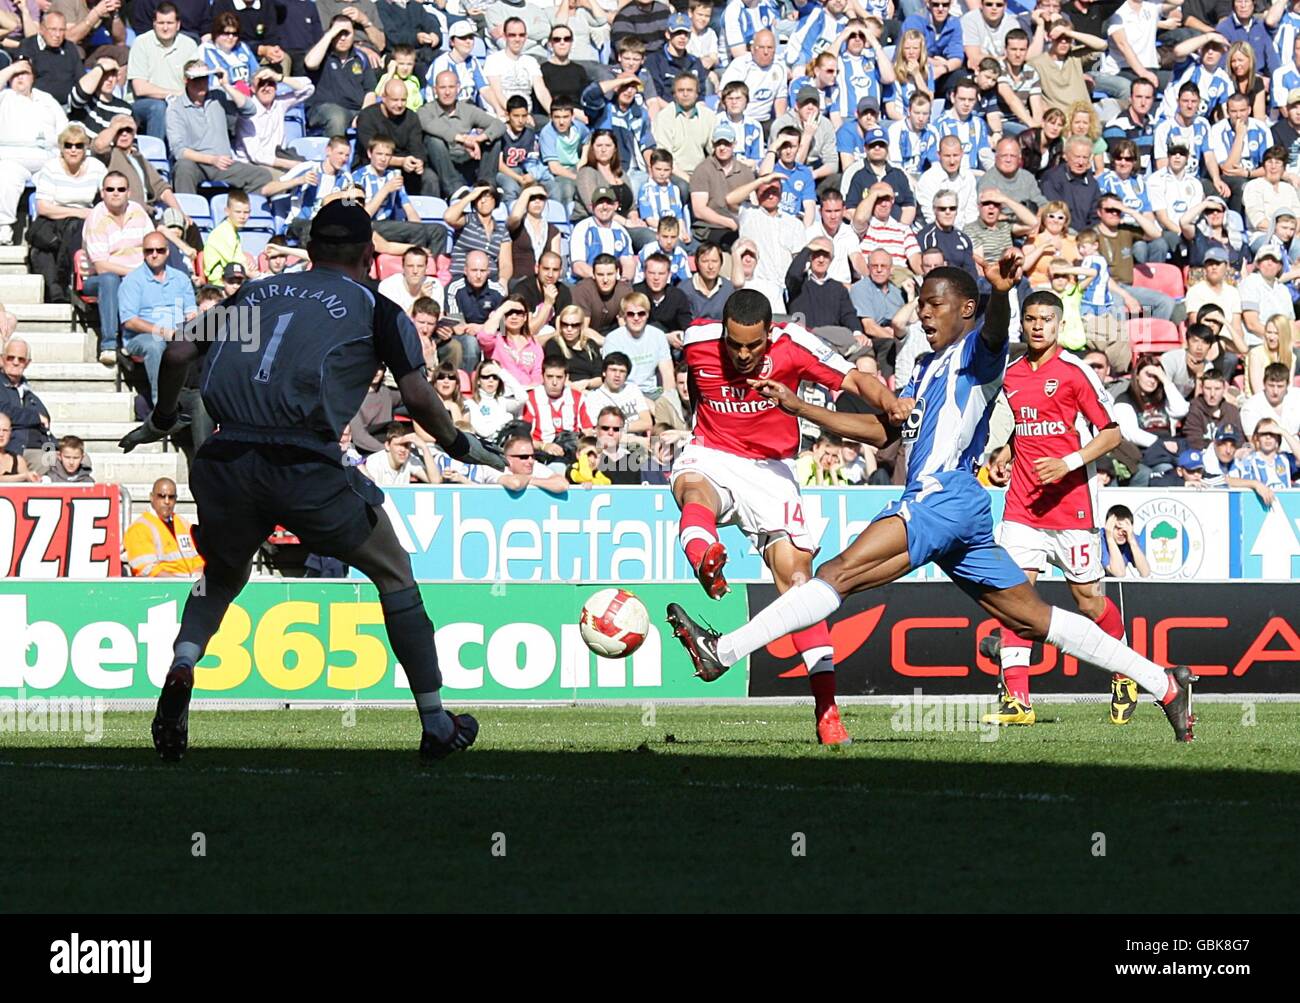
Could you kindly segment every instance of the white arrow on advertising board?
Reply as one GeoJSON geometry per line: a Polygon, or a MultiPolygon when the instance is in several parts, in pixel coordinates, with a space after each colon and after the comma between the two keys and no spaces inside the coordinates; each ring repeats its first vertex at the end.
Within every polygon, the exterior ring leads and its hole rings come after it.
{"type": "MultiPolygon", "coordinates": [[[[1250,551],[1252,556],[1261,558],[1261,578],[1276,580],[1291,578],[1292,559],[1300,555],[1300,540],[1292,529],[1288,516],[1279,502],[1270,507],[1250,551]]],[[[1296,519],[1296,526],[1300,529],[1300,519],[1296,519]]]]}
{"type": "Polygon", "coordinates": [[[436,535],[443,518],[436,513],[436,492],[432,490],[416,490],[414,501],[414,512],[409,521],[420,551],[427,551],[436,535]]]}

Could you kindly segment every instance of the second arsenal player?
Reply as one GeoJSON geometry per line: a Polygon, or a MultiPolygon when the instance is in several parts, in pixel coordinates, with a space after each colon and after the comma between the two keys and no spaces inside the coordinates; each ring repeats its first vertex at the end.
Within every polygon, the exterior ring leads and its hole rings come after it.
{"type": "MultiPolygon", "coordinates": [[[[753,388],[751,380],[772,378],[795,391],[803,380],[855,393],[875,408],[898,414],[899,402],[876,378],[862,374],[805,328],[793,323],[773,327],[770,301],[758,290],[742,289],[731,294],[724,305],[722,323],[702,323],[688,327],[683,338],[689,390],[694,406],[693,437],[674,463],[670,483],[680,510],[680,542],[705,591],[716,600],[729,590],[722,572],[728,555],[718,536],[718,525],[737,524],[762,556],[780,593],[812,577],[811,561],[818,547],[807,531],[792,462],[800,441],[798,420],[753,388]]],[[[809,673],[819,743],[846,744],[851,741],[841,721],[835,701],[833,649],[825,622],[791,635],[809,673]]]]}
{"type": "MultiPolygon", "coordinates": [[[[1116,640],[1126,641],[1122,617],[1117,607],[1104,593],[1093,463],[1118,445],[1122,438],[1112,410],[1112,399],[1090,368],[1057,344],[1064,305],[1054,293],[1039,290],[1026,298],[1021,309],[1022,337],[1028,352],[1006,368],[1003,391],[1014,416],[1014,437],[994,463],[1008,463],[1007,449],[1015,452],[1003,518],[995,536],[1032,582],[1052,564],[1063,570],[1078,609],[1116,640]]],[[[995,635],[980,647],[985,656],[1000,658],[1004,691],[998,711],[984,716],[984,722],[1005,725],[1032,725],[1036,719],[1029,692],[1031,642],[1003,627],[999,645],[995,635]]],[[[1133,680],[1117,675],[1112,679],[1112,723],[1127,724],[1136,705],[1137,689],[1133,680]]]]}

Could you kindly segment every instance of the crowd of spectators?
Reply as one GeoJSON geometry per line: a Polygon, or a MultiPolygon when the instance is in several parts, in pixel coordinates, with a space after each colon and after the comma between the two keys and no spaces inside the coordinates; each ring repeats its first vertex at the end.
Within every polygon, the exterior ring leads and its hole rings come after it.
{"type": "MultiPolygon", "coordinates": [[[[1056,290],[1067,308],[1061,339],[1111,385],[1126,443],[1102,464],[1115,484],[1290,486],[1300,414],[1294,327],[1300,279],[1300,3],[1230,0],[549,0],[317,2],[0,0],[0,240],[12,243],[25,189],[36,193],[26,239],[51,301],[68,296],[74,255],[84,250],[87,294],[99,297],[102,362],[135,357],[152,389],[161,352],[178,325],[249,278],[311,266],[301,243],[324,200],[350,194],[373,216],[376,253],[401,257],[375,288],[407,310],[423,340],[431,378],[459,424],[500,443],[511,463],[506,474],[461,467],[438,453],[425,431],[405,424],[380,373],[346,445],[374,479],[468,480],[508,486],[662,482],[692,412],[682,346],[693,322],[718,319],[731,291],[753,287],[859,368],[899,388],[925,345],[915,305],[923,275],[943,263],[973,272],[1015,244],[1025,252],[1025,278],[1012,305],[1034,288],[1056,290]],[[269,200],[283,231],[260,255],[243,249],[253,194],[269,200]],[[178,195],[224,195],[222,219],[200,236],[178,195]],[[325,142],[317,160],[286,144],[287,120],[299,105],[307,134],[325,142]],[[142,135],[165,141],[165,171],[140,152],[142,135]],[[1147,353],[1153,330],[1178,337],[1147,353]]],[[[899,483],[904,473],[898,452],[844,443],[808,425],[797,469],[804,484],[899,483]]],[[[824,387],[800,392],[843,408],[824,387]]]]}

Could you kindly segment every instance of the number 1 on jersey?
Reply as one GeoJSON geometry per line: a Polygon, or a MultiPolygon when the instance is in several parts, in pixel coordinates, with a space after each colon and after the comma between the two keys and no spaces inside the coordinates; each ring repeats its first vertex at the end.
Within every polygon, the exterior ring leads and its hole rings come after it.
{"type": "Polygon", "coordinates": [[[293,318],[294,312],[289,312],[279,317],[265,350],[259,367],[253,378],[254,381],[265,384],[270,382],[271,373],[281,340],[293,318]]]}

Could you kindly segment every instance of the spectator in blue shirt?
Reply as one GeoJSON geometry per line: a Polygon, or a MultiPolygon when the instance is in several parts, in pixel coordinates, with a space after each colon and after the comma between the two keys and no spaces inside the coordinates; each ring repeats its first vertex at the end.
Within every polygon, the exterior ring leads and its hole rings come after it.
{"type": "Polygon", "coordinates": [[[635,74],[624,74],[614,79],[590,84],[583,92],[581,102],[592,129],[608,129],[613,133],[618,149],[620,159],[634,193],[639,191],[647,176],[650,152],[658,146],[651,129],[651,120],[642,96],[643,84],[635,74]]]}
{"type": "Polygon", "coordinates": [[[1245,41],[1255,50],[1257,67],[1262,67],[1265,76],[1270,77],[1281,64],[1265,22],[1254,17],[1254,0],[1233,0],[1233,13],[1219,22],[1215,29],[1230,42],[1245,41]]]}
{"type": "Polygon", "coordinates": [[[163,353],[179,327],[198,313],[193,284],[188,274],[166,265],[169,243],[163,233],[155,231],[145,237],[143,243],[144,262],[123,279],[119,293],[120,326],[127,334],[126,351],[133,356],[143,356],[150,389],[151,404],[157,401],[158,379],[163,353]]]}
{"type": "Polygon", "coordinates": [[[950,16],[950,4],[945,0],[925,0],[929,14],[910,14],[903,22],[899,33],[912,29],[920,31],[924,37],[926,48],[936,79],[936,97],[945,96],[953,83],[964,75],[965,53],[960,19],[950,16]]]}
{"type": "MultiPolygon", "coordinates": [[[[645,68],[651,77],[657,94],[668,95],[673,94],[673,82],[679,73],[688,72],[695,76],[703,93],[707,75],[699,59],[686,51],[691,35],[691,20],[686,14],[676,13],[669,18],[664,47],[649,54],[646,58],[645,68]]],[[[656,112],[670,103],[656,96],[651,101],[651,111],[656,112]]]]}
{"type": "MultiPolygon", "coordinates": [[[[802,221],[804,225],[810,227],[816,222],[817,204],[816,182],[810,169],[796,160],[801,138],[801,132],[792,126],[781,129],[768,156],[776,159],[770,171],[784,178],[780,206],[780,210],[802,221]]],[[[760,169],[760,175],[769,172],[760,169]]]]}
{"type": "Polygon", "coordinates": [[[551,174],[551,179],[547,184],[551,198],[562,203],[571,213],[576,189],[576,178],[584,147],[590,134],[588,127],[574,118],[574,105],[571,100],[561,97],[552,102],[550,110],[550,122],[539,132],[538,139],[541,160],[551,174]]]}

